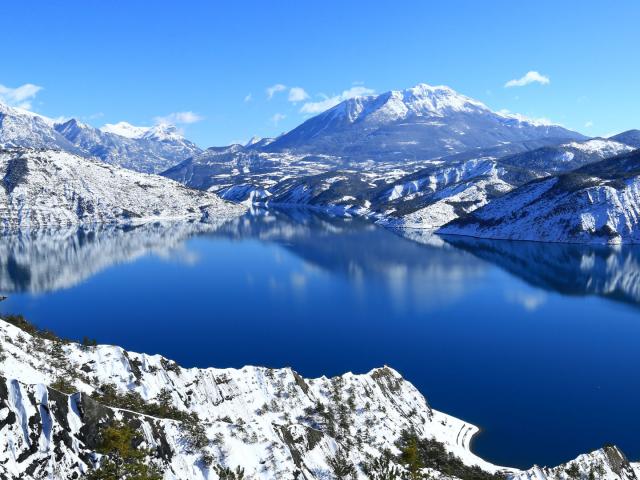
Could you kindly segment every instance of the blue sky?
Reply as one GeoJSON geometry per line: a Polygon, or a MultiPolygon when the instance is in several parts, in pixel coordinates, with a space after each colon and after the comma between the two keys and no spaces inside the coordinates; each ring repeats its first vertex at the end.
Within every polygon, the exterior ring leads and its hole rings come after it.
{"type": "Polygon", "coordinates": [[[31,109],[51,117],[74,116],[95,126],[125,120],[136,125],[149,125],[161,118],[179,121],[187,136],[202,146],[221,145],[257,136],[273,136],[296,126],[313,112],[345,95],[366,91],[380,92],[409,87],[418,83],[445,84],[498,110],[505,109],[537,118],[545,118],[591,135],[602,135],[640,127],[640,57],[636,54],[640,41],[640,1],[575,1],[514,1],[380,2],[373,1],[271,2],[144,2],[140,1],[88,2],[23,1],[1,3],[0,17],[4,19],[0,76],[0,98],[15,104],[30,104],[31,109]],[[538,79],[523,86],[504,87],[508,81],[523,77],[528,72],[539,72],[538,79]],[[283,85],[269,98],[268,87],[283,85]]]}

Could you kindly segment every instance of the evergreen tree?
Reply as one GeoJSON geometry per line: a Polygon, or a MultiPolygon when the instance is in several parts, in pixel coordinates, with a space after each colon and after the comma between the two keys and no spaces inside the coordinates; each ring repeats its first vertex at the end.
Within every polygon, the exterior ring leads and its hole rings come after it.
{"type": "Polygon", "coordinates": [[[336,480],[347,480],[352,478],[356,475],[356,470],[353,464],[349,460],[347,456],[343,450],[339,449],[334,456],[328,459],[328,464],[331,469],[336,480]]]}
{"type": "Polygon", "coordinates": [[[146,462],[146,458],[149,454],[148,450],[138,448],[133,445],[140,441],[140,435],[132,428],[121,422],[117,422],[104,429],[101,433],[99,446],[97,451],[103,455],[99,467],[88,474],[88,480],[161,480],[162,476],[160,471],[153,465],[146,462]]]}
{"type": "Polygon", "coordinates": [[[424,466],[421,457],[418,445],[417,439],[413,436],[408,439],[406,446],[402,449],[401,460],[408,470],[411,480],[419,480],[421,477],[421,470],[424,466]]]}
{"type": "Polygon", "coordinates": [[[391,456],[387,451],[383,456],[377,458],[363,466],[364,471],[371,480],[402,480],[400,469],[391,463],[391,456]]]}
{"type": "Polygon", "coordinates": [[[228,467],[215,466],[215,470],[220,480],[245,480],[245,473],[244,468],[238,466],[234,471],[228,467]]]}

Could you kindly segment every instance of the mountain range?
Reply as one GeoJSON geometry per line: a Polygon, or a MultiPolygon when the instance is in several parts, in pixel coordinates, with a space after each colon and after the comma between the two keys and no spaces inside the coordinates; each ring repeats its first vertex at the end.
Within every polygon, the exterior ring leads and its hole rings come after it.
{"type": "MultiPolygon", "coordinates": [[[[531,120],[515,114],[493,111],[486,106],[447,87],[420,84],[410,89],[348,99],[274,139],[253,139],[246,144],[201,149],[183,138],[173,126],[136,127],[124,122],[97,129],[74,119],[59,123],[28,111],[2,106],[0,110],[0,144],[18,147],[52,148],[143,172],[158,173],[192,188],[214,192],[226,200],[269,206],[306,206],[344,215],[359,215],[392,228],[439,229],[443,232],[497,238],[615,243],[638,241],[630,232],[635,231],[635,200],[621,182],[606,181],[606,194],[596,206],[593,188],[568,216],[600,218],[580,228],[585,234],[575,234],[575,226],[557,216],[554,234],[536,229],[526,235],[518,230],[526,224],[508,215],[496,226],[473,227],[472,219],[518,210],[517,196],[526,191],[539,191],[544,198],[548,191],[538,185],[549,185],[562,176],[594,164],[589,173],[598,176],[597,168],[606,168],[605,177],[622,164],[614,160],[607,165],[601,161],[630,154],[640,146],[640,131],[633,130],[606,138],[590,138],[550,122],[531,120]],[[619,209],[624,210],[617,222],[602,219],[619,209]]],[[[530,217],[544,204],[546,218],[555,217],[562,207],[559,194],[530,208],[530,217]]]]}
{"type": "Polygon", "coordinates": [[[9,147],[47,148],[62,150],[70,153],[97,158],[103,162],[128,168],[136,171],[148,173],[158,173],[201,151],[196,145],[182,137],[174,125],[161,124],[148,128],[132,126],[123,122],[116,125],[107,125],[102,130],[73,119],[58,121],[21,109],[7,106],[0,103],[0,146],[9,147]]]}

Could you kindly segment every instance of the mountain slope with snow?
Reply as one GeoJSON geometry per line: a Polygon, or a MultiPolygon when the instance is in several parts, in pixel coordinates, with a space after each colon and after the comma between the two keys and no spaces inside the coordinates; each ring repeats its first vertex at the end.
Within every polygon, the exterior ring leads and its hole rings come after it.
{"type": "Polygon", "coordinates": [[[610,140],[593,139],[582,142],[571,142],[553,146],[546,146],[499,158],[490,156],[445,163],[427,168],[395,182],[378,196],[378,201],[373,202],[385,216],[381,223],[396,227],[425,228],[437,228],[469,213],[529,181],[568,171],[617,155],[633,151],[633,147],[610,140]]]}
{"type": "Polygon", "coordinates": [[[0,147],[10,147],[51,148],[59,149],[69,151],[75,153],[80,153],[79,149],[58,132],[54,128],[54,121],[47,118],[23,109],[7,106],[0,102],[0,147]]]}
{"type": "Polygon", "coordinates": [[[119,222],[136,223],[165,218],[187,218],[213,220],[231,218],[244,212],[244,208],[222,200],[216,195],[191,189],[163,177],[135,172],[64,152],[51,150],[21,149],[0,149],[0,175],[3,187],[0,191],[1,228],[6,231],[18,227],[37,227],[119,222]]]}
{"type": "Polygon", "coordinates": [[[400,91],[392,91],[377,95],[349,99],[310,119],[291,131],[279,137],[265,148],[270,151],[293,150],[343,156],[354,158],[393,159],[427,159],[461,152],[474,148],[490,147],[499,144],[545,138],[569,138],[581,140],[586,137],[562,127],[524,119],[518,116],[493,112],[482,103],[460,94],[448,87],[420,84],[415,87],[400,91]]]}
{"type": "Polygon", "coordinates": [[[532,181],[493,201],[465,217],[444,226],[439,232],[488,238],[561,242],[594,243],[640,243],[640,152],[633,152],[591,164],[568,173],[532,181]]]}
{"type": "Polygon", "coordinates": [[[608,139],[612,140],[629,145],[635,148],[640,148],[640,130],[635,129],[633,130],[629,130],[613,136],[608,139]]]}
{"type": "MultiPolygon", "coordinates": [[[[468,447],[478,427],[432,409],[419,391],[392,369],[384,366],[361,375],[347,374],[332,378],[305,379],[290,369],[247,367],[241,369],[185,368],[162,356],[133,353],[112,345],[84,346],[55,339],[36,337],[0,319],[0,345],[3,354],[0,363],[0,435],[9,447],[0,453],[0,474],[8,480],[45,478],[68,479],[81,477],[100,464],[101,457],[96,451],[100,430],[120,420],[140,432],[143,442],[136,447],[148,449],[147,463],[157,464],[167,480],[220,480],[213,466],[243,467],[247,478],[270,480],[275,478],[316,480],[333,478],[330,463],[339,450],[355,469],[357,479],[367,479],[361,464],[379,457],[386,448],[397,454],[396,442],[403,431],[412,430],[421,438],[435,440],[467,466],[476,466],[476,478],[491,478],[491,472],[501,472],[518,479],[566,479],[567,465],[550,469],[535,468],[526,472],[495,466],[474,455],[468,447]],[[110,398],[137,398],[150,405],[163,396],[180,416],[151,416],[134,409],[124,410],[101,402],[101,393],[111,391],[110,398]],[[192,441],[187,415],[196,415],[202,430],[197,442],[192,441]],[[59,383],[64,378],[71,395],[61,393],[50,385],[59,383]]],[[[631,464],[616,447],[607,447],[572,461],[584,472],[599,472],[601,480],[637,480],[637,465],[631,464]]],[[[452,478],[433,468],[428,472],[438,479],[452,478]]]]}
{"type": "Polygon", "coordinates": [[[107,163],[146,173],[158,173],[189,157],[199,153],[200,149],[194,144],[184,139],[178,132],[175,126],[168,125],[157,125],[144,130],[139,127],[131,127],[135,129],[139,129],[138,133],[117,130],[130,135],[124,136],[110,132],[114,129],[100,130],[72,119],[64,123],[55,125],[56,130],[81,151],[90,156],[94,156],[107,163]]]}

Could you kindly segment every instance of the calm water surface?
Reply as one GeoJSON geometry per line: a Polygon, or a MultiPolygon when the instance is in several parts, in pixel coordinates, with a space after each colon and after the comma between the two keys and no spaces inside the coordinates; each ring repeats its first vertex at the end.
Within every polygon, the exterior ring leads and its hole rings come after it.
{"type": "Polygon", "coordinates": [[[96,231],[72,230],[0,237],[0,292],[10,297],[0,305],[0,311],[21,313],[41,326],[71,338],[91,337],[133,350],[166,355],[187,366],[239,367],[246,364],[291,366],[306,376],[333,375],[347,371],[364,372],[386,363],[399,371],[425,394],[432,406],[482,427],[473,450],[493,462],[509,465],[555,464],[608,442],[619,444],[631,459],[640,459],[640,413],[637,406],[640,395],[640,249],[555,245],[430,237],[413,232],[411,240],[361,221],[331,218],[299,211],[251,214],[216,229],[191,224],[149,225],[131,229],[103,228],[96,231]]]}

